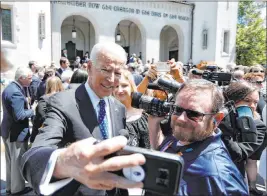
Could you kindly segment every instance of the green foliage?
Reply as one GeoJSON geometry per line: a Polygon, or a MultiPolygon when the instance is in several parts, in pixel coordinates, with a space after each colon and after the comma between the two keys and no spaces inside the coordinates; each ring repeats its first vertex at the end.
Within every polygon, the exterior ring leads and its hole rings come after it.
{"type": "Polygon", "coordinates": [[[266,27],[264,27],[264,21],[261,17],[261,13],[260,12],[259,7],[266,6],[266,1],[264,6],[263,2],[259,3],[256,3],[253,1],[239,1],[238,16],[237,33],[236,42],[236,63],[242,65],[251,66],[257,64],[266,64],[266,27]]]}

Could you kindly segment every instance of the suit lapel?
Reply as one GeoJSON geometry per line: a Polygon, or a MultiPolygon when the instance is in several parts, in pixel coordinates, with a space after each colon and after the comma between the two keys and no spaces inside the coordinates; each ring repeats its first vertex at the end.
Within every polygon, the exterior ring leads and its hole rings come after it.
{"type": "Polygon", "coordinates": [[[28,102],[25,90],[24,89],[18,82],[14,81],[12,82],[16,85],[23,95],[24,99],[24,107],[25,109],[29,109],[28,104],[28,102]]]}
{"type": "Polygon", "coordinates": [[[101,138],[100,131],[98,125],[97,117],[91,101],[87,92],[85,88],[84,84],[78,87],[75,93],[75,96],[77,100],[77,106],[81,117],[83,122],[93,136],[95,136],[98,140],[100,136],[100,140],[101,138]]]}
{"type": "Polygon", "coordinates": [[[118,113],[119,111],[117,107],[117,103],[116,105],[113,99],[109,97],[108,101],[109,101],[110,114],[112,129],[112,137],[119,135],[119,131],[116,125],[117,125],[116,119],[118,119],[118,113]]]}

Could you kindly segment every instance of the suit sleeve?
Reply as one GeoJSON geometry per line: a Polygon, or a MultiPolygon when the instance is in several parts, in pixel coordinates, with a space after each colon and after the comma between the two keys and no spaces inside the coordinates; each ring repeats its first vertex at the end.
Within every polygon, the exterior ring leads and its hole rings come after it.
{"type": "Polygon", "coordinates": [[[48,102],[47,111],[47,115],[42,128],[39,129],[39,132],[34,141],[31,148],[23,155],[21,163],[21,167],[24,178],[27,180],[34,189],[36,191],[39,193],[39,186],[47,164],[52,153],[57,149],[64,146],[63,140],[67,142],[64,137],[66,133],[67,127],[67,121],[65,117],[61,111],[52,106],[48,102]]]}
{"type": "Polygon", "coordinates": [[[47,102],[42,98],[41,98],[36,108],[36,115],[34,119],[33,125],[31,138],[31,142],[33,142],[35,138],[38,133],[38,129],[42,126],[42,124],[44,121],[46,113],[46,108],[47,102]]]}
{"type": "Polygon", "coordinates": [[[22,120],[24,120],[33,116],[34,114],[33,110],[24,108],[25,100],[24,96],[19,92],[15,92],[11,97],[11,101],[10,99],[12,109],[12,113],[13,117],[16,122],[22,120]]]}

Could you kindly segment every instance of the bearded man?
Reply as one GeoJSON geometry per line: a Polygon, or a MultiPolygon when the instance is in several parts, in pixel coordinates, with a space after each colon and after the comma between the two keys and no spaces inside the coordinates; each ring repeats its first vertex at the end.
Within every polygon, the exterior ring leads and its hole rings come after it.
{"type": "MultiPolygon", "coordinates": [[[[180,183],[179,191],[179,195],[248,195],[248,188],[241,174],[232,161],[228,152],[221,139],[221,132],[217,127],[222,117],[220,110],[223,106],[224,100],[221,92],[216,85],[208,81],[201,79],[189,80],[183,84],[177,93],[175,103],[171,110],[171,121],[172,135],[164,137],[160,128],[160,123],[162,118],[150,116],[148,120],[150,140],[152,148],[179,155],[184,158],[184,170],[182,179],[180,183]]],[[[150,193],[145,194],[150,196],[150,193]]]]}

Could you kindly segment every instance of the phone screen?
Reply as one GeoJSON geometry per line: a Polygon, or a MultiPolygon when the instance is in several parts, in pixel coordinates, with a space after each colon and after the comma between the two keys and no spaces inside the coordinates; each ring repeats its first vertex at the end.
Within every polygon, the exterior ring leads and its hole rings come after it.
{"type": "Polygon", "coordinates": [[[157,62],[156,64],[156,68],[158,72],[169,72],[170,70],[170,65],[166,62],[157,62]]]}
{"type": "Polygon", "coordinates": [[[238,115],[238,117],[247,116],[253,118],[253,113],[251,108],[247,106],[240,106],[236,108],[238,115]]]}

